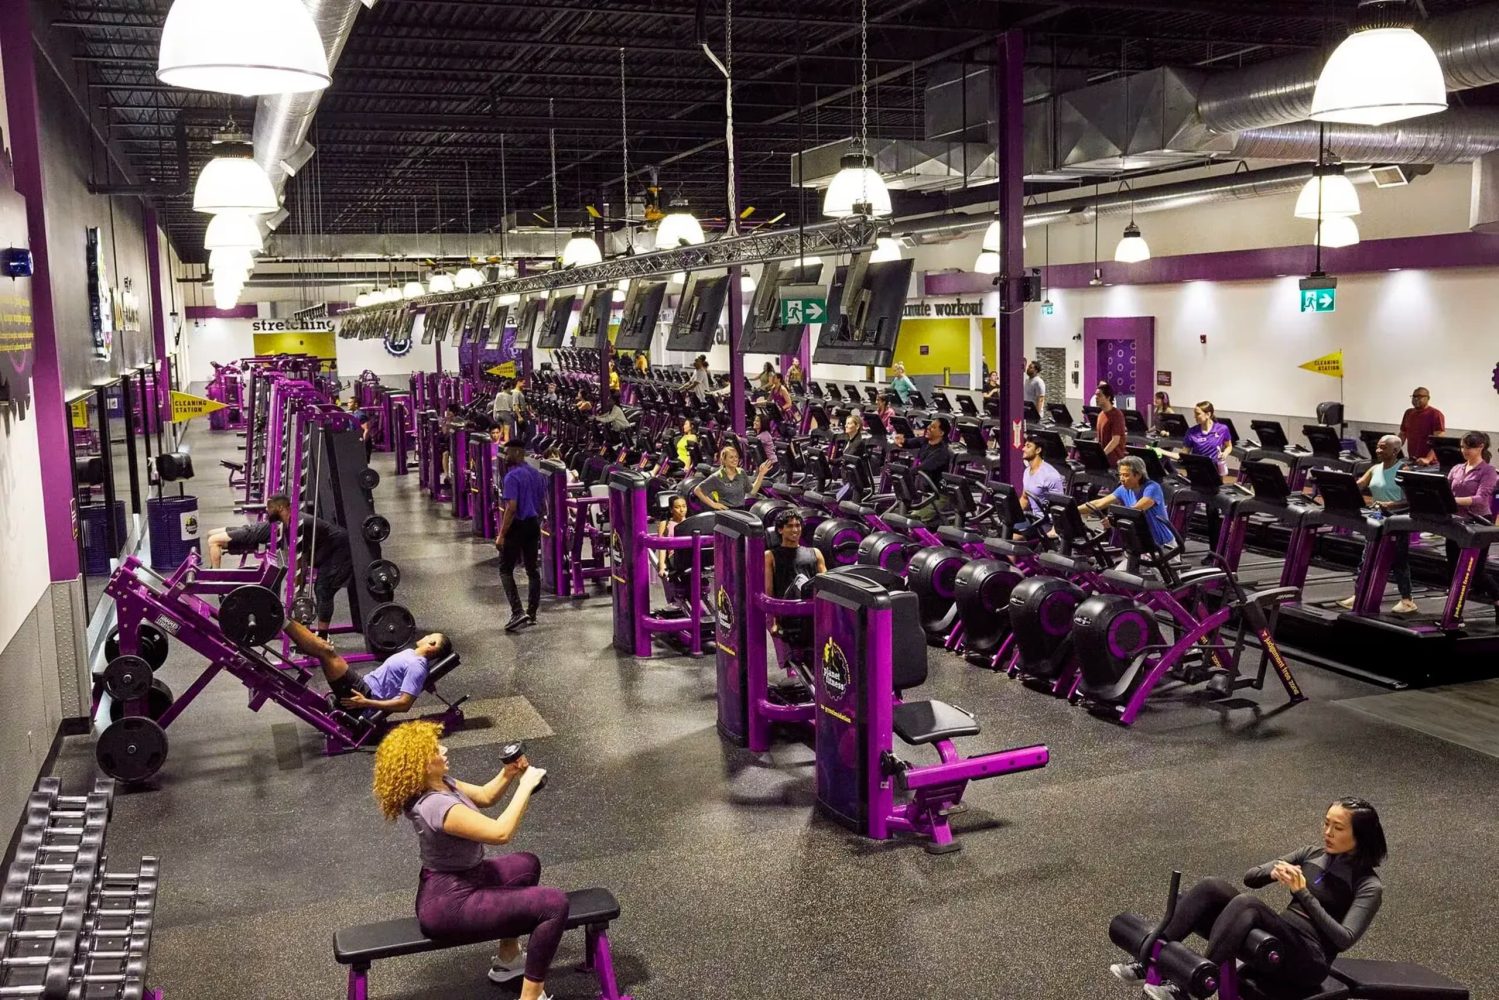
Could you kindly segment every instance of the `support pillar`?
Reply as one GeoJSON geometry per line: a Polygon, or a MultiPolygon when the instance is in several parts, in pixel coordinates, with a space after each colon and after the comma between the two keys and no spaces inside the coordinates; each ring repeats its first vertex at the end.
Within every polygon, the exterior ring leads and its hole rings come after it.
{"type": "Polygon", "coordinates": [[[994,119],[998,124],[998,198],[1001,235],[997,370],[1001,373],[1000,386],[1001,429],[1004,436],[1002,480],[1018,486],[1023,476],[1020,452],[1024,431],[1023,394],[1024,312],[1021,300],[1024,267],[1023,252],[1024,171],[1024,35],[1020,29],[1011,29],[997,36],[994,99],[994,119]]]}
{"type": "Polygon", "coordinates": [[[156,406],[160,422],[170,421],[170,388],[172,384],[172,362],[166,341],[166,316],[163,308],[161,253],[158,213],[154,207],[147,207],[144,211],[143,223],[145,230],[150,306],[156,377],[156,406]]]}
{"type": "Polygon", "coordinates": [[[735,432],[742,435],[746,433],[744,377],[744,360],[741,350],[741,344],[744,297],[741,281],[743,270],[741,266],[736,265],[729,268],[728,312],[730,400],[730,425],[735,432]]]}
{"type": "Polygon", "coordinates": [[[30,248],[33,254],[32,313],[34,334],[33,395],[40,454],[43,504],[51,578],[54,582],[71,581],[80,575],[70,447],[71,423],[66,401],[66,382],[62,368],[49,262],[39,98],[30,12],[31,3],[0,3],[0,50],[11,131],[10,137],[17,192],[26,200],[30,248]]]}

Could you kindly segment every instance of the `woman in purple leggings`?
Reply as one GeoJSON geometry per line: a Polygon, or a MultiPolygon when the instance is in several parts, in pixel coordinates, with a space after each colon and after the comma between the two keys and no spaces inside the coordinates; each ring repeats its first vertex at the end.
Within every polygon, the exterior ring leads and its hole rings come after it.
{"type": "Polygon", "coordinates": [[[569,903],[564,891],[539,885],[540,861],[530,852],[485,857],[484,844],[507,845],[515,835],[534,791],[547,772],[529,765],[524,757],[507,766],[485,785],[473,785],[448,776],[447,748],[440,744],[441,725],[429,722],[411,722],[393,729],[379,745],[374,764],[374,795],[387,820],[406,815],[417,832],[422,863],[416,908],[422,931],[430,937],[478,942],[499,939],[499,948],[488,979],[499,984],[524,976],[520,1000],[550,1000],[543,984],[565,928],[569,903]],[[517,789],[508,807],[494,820],[479,811],[495,805],[513,781],[517,789]],[[522,951],[518,938],[529,934],[528,948],[522,951]]]}

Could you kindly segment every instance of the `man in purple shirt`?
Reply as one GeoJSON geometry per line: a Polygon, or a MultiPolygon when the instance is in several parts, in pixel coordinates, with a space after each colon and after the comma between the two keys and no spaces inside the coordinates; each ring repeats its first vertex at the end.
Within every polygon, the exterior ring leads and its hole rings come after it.
{"type": "Polygon", "coordinates": [[[506,449],[507,470],[503,479],[503,518],[495,543],[500,552],[501,581],[513,615],[505,627],[506,632],[514,632],[535,624],[542,591],[539,568],[541,532],[541,516],[546,507],[546,479],[538,470],[527,463],[525,445],[513,439],[506,449]],[[522,607],[514,575],[517,562],[524,560],[528,580],[527,607],[522,607]]]}
{"type": "Polygon", "coordinates": [[[1046,512],[1046,506],[1055,499],[1065,497],[1067,492],[1063,478],[1057,470],[1044,460],[1041,445],[1033,439],[1027,439],[1021,448],[1024,465],[1022,488],[1019,503],[1027,518],[1013,526],[1016,538],[1034,538],[1051,528],[1046,512]]]}
{"type": "Polygon", "coordinates": [[[379,667],[362,676],[356,674],[331,644],[315,635],[298,621],[287,620],[284,631],[302,653],[316,658],[337,700],[347,708],[376,710],[393,714],[407,711],[425,688],[430,664],[451,652],[451,642],[442,633],[431,633],[418,640],[413,649],[402,651],[391,656],[379,667]]]}

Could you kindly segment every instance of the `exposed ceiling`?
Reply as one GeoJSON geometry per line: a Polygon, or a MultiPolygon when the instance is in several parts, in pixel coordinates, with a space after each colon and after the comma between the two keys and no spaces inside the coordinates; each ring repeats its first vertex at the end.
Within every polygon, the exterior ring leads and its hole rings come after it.
{"type": "MultiPolygon", "coordinates": [[[[316,118],[310,139],[318,154],[287,186],[290,219],[281,232],[348,233],[442,231],[460,249],[466,233],[494,230],[502,220],[502,159],[509,210],[551,218],[552,186],[549,129],[555,128],[559,215],[564,225],[578,220],[581,204],[622,205],[621,48],[626,92],[632,192],[638,197],[649,166],[657,169],[664,195],[687,194],[701,217],[724,214],[723,79],[696,45],[697,4],[691,0],[384,0],[360,14],[316,118]]],[[[1352,0],[871,0],[869,33],[870,135],[890,139],[922,138],[926,77],[939,63],[986,63],[994,33],[1008,27],[1025,27],[1035,70],[1081,70],[1088,81],[1165,64],[1223,71],[1337,41],[1358,4],[1352,0]]],[[[815,191],[802,196],[790,183],[789,154],[855,132],[858,119],[858,0],[734,0],[733,64],[740,206],[756,206],[752,222],[780,215],[817,217],[815,191]]],[[[52,28],[71,47],[80,88],[86,85],[98,129],[122,149],[137,181],[182,190],[173,130],[186,124],[192,178],[209,158],[211,136],[231,113],[247,129],[255,114],[254,101],[167,88],[155,79],[157,43],[170,0],[58,0],[52,28]]],[[[161,214],[183,257],[199,261],[206,217],[191,212],[191,193],[165,198],[161,214]]],[[[711,46],[726,56],[724,0],[710,0],[708,19],[711,46]]],[[[1431,17],[1488,0],[1422,0],[1431,17]]]]}

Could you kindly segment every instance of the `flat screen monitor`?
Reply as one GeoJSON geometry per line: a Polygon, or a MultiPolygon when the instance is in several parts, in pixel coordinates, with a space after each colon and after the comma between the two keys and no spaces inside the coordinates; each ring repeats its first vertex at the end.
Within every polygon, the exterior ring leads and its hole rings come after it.
{"type": "Polygon", "coordinates": [[[546,349],[556,349],[562,347],[577,296],[575,292],[557,292],[547,301],[544,317],[537,335],[536,346],[546,349]]]}
{"type": "Polygon", "coordinates": [[[666,282],[637,279],[630,283],[615,344],[617,351],[649,351],[656,331],[660,311],[665,298],[666,282]]]}
{"type": "Polygon", "coordinates": [[[1243,467],[1245,476],[1254,491],[1256,498],[1263,501],[1283,503],[1290,495],[1289,485],[1282,469],[1271,461],[1247,461],[1243,467]]]}
{"type": "Polygon", "coordinates": [[[502,301],[502,297],[496,297],[489,308],[485,329],[488,331],[485,343],[485,347],[489,349],[496,349],[502,346],[503,336],[510,313],[510,305],[502,301]]]}
{"type": "Polygon", "coordinates": [[[607,342],[608,327],[613,307],[613,287],[606,284],[591,290],[585,298],[585,305],[572,343],[575,348],[596,349],[607,342]]]}
{"type": "Polygon", "coordinates": [[[1459,511],[1448,479],[1439,473],[1404,470],[1397,473],[1396,481],[1403,488],[1413,514],[1440,517],[1451,516],[1459,511]]]}
{"type": "Polygon", "coordinates": [[[443,305],[437,305],[426,310],[424,323],[422,343],[428,345],[441,341],[437,339],[439,332],[444,331],[445,317],[451,307],[443,305]]]}
{"type": "Polygon", "coordinates": [[[1278,421],[1259,420],[1251,420],[1251,427],[1258,437],[1263,450],[1283,451],[1287,450],[1289,443],[1285,432],[1281,425],[1278,421]]]}
{"type": "Polygon", "coordinates": [[[800,348],[806,329],[806,323],[782,325],[778,290],[783,285],[820,284],[823,263],[797,265],[793,262],[771,262],[766,264],[754,297],[753,304],[746,317],[740,341],[742,353],[795,354],[800,348]]]}
{"type": "Polygon", "coordinates": [[[1309,473],[1323,499],[1326,509],[1348,513],[1363,511],[1364,505],[1363,495],[1358,483],[1358,478],[1351,473],[1330,469],[1315,469],[1309,473]]]}
{"type": "Polygon", "coordinates": [[[711,349],[723,311],[729,287],[728,274],[713,276],[695,273],[690,275],[665,348],[672,351],[705,352],[711,349]]]}
{"type": "Polygon", "coordinates": [[[452,305],[446,306],[442,325],[436,332],[436,343],[441,344],[457,339],[457,335],[461,330],[468,311],[468,303],[459,303],[452,305]]]}
{"type": "Polygon", "coordinates": [[[1159,415],[1160,429],[1165,436],[1175,439],[1184,439],[1189,430],[1186,416],[1178,413],[1169,413],[1159,415]]]}
{"type": "Polygon", "coordinates": [[[536,295],[524,300],[521,306],[516,329],[515,348],[520,349],[530,348],[540,319],[547,302],[545,295],[536,295]]]}
{"type": "Polygon", "coordinates": [[[821,327],[814,357],[817,363],[848,364],[887,367],[892,363],[915,261],[904,259],[868,264],[858,299],[845,301],[844,292],[850,267],[838,267],[828,294],[828,321],[821,327]]]}
{"type": "Polygon", "coordinates": [[[486,315],[486,302],[474,301],[461,304],[459,310],[461,318],[461,326],[455,326],[455,338],[458,344],[467,345],[481,339],[483,335],[483,321],[486,315]]]}

